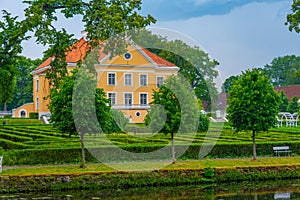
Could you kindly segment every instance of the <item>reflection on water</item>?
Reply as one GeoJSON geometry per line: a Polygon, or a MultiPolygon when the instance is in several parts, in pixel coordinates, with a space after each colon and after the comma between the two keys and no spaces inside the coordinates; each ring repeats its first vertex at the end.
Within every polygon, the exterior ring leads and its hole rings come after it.
{"type": "Polygon", "coordinates": [[[92,199],[120,199],[127,200],[131,199],[144,200],[157,199],[182,200],[187,199],[191,200],[195,199],[221,200],[261,200],[259,199],[268,200],[291,200],[300,199],[300,180],[286,180],[282,181],[271,181],[255,183],[246,182],[211,185],[184,186],[168,187],[147,187],[130,189],[126,189],[90,191],[70,191],[47,193],[43,192],[26,194],[0,195],[0,199],[53,199],[76,200],[85,199],[83,200],[92,199]]]}

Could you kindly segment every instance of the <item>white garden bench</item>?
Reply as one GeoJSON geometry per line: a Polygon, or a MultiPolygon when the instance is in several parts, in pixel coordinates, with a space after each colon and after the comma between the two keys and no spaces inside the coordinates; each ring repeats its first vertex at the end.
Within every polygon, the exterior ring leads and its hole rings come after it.
{"type": "Polygon", "coordinates": [[[3,156],[0,156],[0,173],[2,173],[2,164],[3,156]]]}
{"type": "Polygon", "coordinates": [[[290,146],[277,146],[273,147],[273,150],[276,156],[280,156],[280,153],[285,153],[289,155],[290,156],[291,151],[289,147],[290,146]]]}

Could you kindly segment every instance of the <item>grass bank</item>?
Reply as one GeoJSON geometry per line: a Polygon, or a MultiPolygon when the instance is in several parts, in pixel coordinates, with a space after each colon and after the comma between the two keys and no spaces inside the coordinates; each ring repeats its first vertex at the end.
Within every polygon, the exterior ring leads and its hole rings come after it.
{"type": "MultiPolygon", "coordinates": [[[[110,167],[100,164],[89,164],[86,169],[82,169],[77,165],[51,166],[21,167],[15,168],[4,168],[3,172],[0,176],[0,192],[5,193],[21,191],[22,192],[41,190],[55,191],[53,190],[86,189],[126,188],[134,187],[153,186],[164,186],[187,185],[194,184],[251,181],[274,180],[300,178],[300,157],[285,157],[283,158],[259,158],[256,162],[249,159],[210,159],[195,161],[179,161],[175,164],[169,165],[162,169],[151,171],[117,171],[110,167]]],[[[148,165],[151,163],[140,163],[140,165],[148,165]]],[[[130,170],[130,163],[125,163],[130,170]]]]}

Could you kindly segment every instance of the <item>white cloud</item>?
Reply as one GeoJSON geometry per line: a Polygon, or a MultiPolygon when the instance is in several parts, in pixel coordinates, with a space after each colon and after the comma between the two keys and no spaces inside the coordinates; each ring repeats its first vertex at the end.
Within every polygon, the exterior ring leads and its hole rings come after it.
{"type": "Polygon", "coordinates": [[[300,35],[288,31],[288,27],[284,25],[286,19],[286,15],[290,8],[291,2],[285,1],[274,3],[252,3],[236,9],[225,15],[205,16],[187,20],[164,22],[158,23],[158,26],[174,29],[188,35],[189,36],[200,43],[207,51],[211,57],[219,61],[220,65],[218,68],[222,74],[222,78],[225,79],[229,76],[239,74],[246,69],[254,67],[261,67],[271,62],[276,57],[291,54],[300,55],[300,35]]]}

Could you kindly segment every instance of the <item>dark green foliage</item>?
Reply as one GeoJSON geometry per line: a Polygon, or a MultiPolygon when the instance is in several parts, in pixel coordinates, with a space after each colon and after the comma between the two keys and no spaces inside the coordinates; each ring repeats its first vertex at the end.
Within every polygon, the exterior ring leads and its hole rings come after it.
{"type": "Polygon", "coordinates": [[[300,31],[299,25],[300,21],[299,17],[300,13],[300,1],[298,0],[294,0],[292,4],[291,9],[292,13],[288,14],[287,16],[287,20],[286,25],[288,25],[289,30],[292,31],[294,30],[295,32],[299,33],[300,31]]]}
{"type": "Polygon", "coordinates": [[[288,98],[284,93],[283,91],[280,91],[280,97],[281,103],[280,101],[279,111],[281,112],[285,112],[289,109],[287,109],[289,104],[288,98]]]}
{"type": "Polygon", "coordinates": [[[293,100],[288,104],[287,111],[293,114],[294,113],[298,113],[299,111],[300,105],[299,107],[298,98],[299,97],[295,96],[291,99],[293,100]]]}
{"type": "Polygon", "coordinates": [[[18,107],[26,103],[32,102],[33,96],[32,97],[33,85],[33,79],[31,74],[30,74],[33,70],[35,68],[41,64],[41,60],[39,59],[33,60],[22,56],[18,56],[16,66],[17,71],[16,78],[16,83],[17,87],[15,91],[14,92],[12,102],[7,104],[7,109],[10,110],[18,107]]]}
{"type": "Polygon", "coordinates": [[[262,70],[263,73],[270,77],[272,85],[276,87],[283,86],[298,84],[300,84],[300,80],[296,73],[299,69],[300,70],[300,56],[290,55],[280,57],[274,58],[270,64],[265,65],[263,69],[262,70]]]}
{"type": "Polygon", "coordinates": [[[107,41],[104,50],[107,54],[108,50],[112,56],[119,55],[124,52],[127,46],[127,40],[124,40],[124,33],[129,39],[130,35],[126,31],[143,28],[156,21],[151,15],[143,16],[136,12],[141,9],[141,0],[121,0],[111,1],[107,0],[101,1],[91,1],[73,0],[69,1],[61,0],[54,1],[34,0],[36,1],[24,2],[29,4],[28,8],[25,9],[25,21],[27,29],[34,32],[37,43],[50,46],[46,53],[46,57],[55,57],[51,63],[51,67],[47,74],[50,84],[54,84],[54,88],[58,87],[62,78],[67,75],[65,52],[70,49],[69,47],[74,41],[73,35],[68,33],[63,27],[60,31],[54,24],[58,22],[57,11],[59,10],[65,18],[72,18],[78,15],[82,16],[82,21],[87,32],[87,39],[89,39],[91,46],[86,50],[89,51],[99,45],[99,41],[107,41]],[[117,43],[118,48],[115,48],[117,43]]]}
{"type": "MultiPolygon", "coordinates": [[[[214,69],[219,63],[215,60],[211,59],[207,53],[202,50],[197,46],[192,47],[180,40],[175,40],[169,41],[164,37],[152,34],[151,31],[143,30],[138,32],[133,38],[136,43],[146,48],[150,51],[156,54],[179,67],[179,73],[187,80],[190,85],[195,91],[195,95],[200,99],[205,102],[209,104],[209,107],[213,101],[213,100],[217,98],[218,93],[215,85],[213,79],[218,76],[218,71],[214,69]]],[[[209,108],[205,108],[206,109],[210,110],[209,108]]]]}
{"type": "Polygon", "coordinates": [[[10,115],[4,115],[4,119],[11,119],[13,117],[10,115]]]}
{"type": "Polygon", "coordinates": [[[4,139],[1,138],[0,141],[0,146],[4,149],[24,149],[28,148],[28,146],[20,142],[14,142],[10,140],[4,139]]]}
{"type": "Polygon", "coordinates": [[[111,109],[111,112],[114,119],[117,125],[120,129],[114,131],[119,132],[121,131],[124,132],[125,129],[127,124],[128,124],[129,121],[128,118],[125,117],[124,113],[115,109],[111,109]]]}
{"type": "Polygon", "coordinates": [[[3,21],[0,21],[0,104],[5,104],[12,101],[13,95],[14,90],[15,92],[16,86],[17,67],[18,61],[18,55],[22,52],[22,48],[21,43],[29,38],[25,35],[27,31],[22,22],[17,21],[17,17],[12,17],[11,14],[4,10],[2,12],[3,16],[2,17],[3,21]]]}
{"type": "Polygon", "coordinates": [[[197,132],[203,132],[208,130],[210,121],[209,120],[207,116],[202,114],[200,114],[199,119],[198,129],[197,132]]]}
{"type": "Polygon", "coordinates": [[[274,127],[277,122],[276,115],[277,117],[280,101],[280,97],[275,91],[270,83],[270,79],[266,76],[261,73],[258,69],[253,69],[252,71],[248,70],[242,73],[238,80],[235,81],[229,92],[227,114],[228,112],[227,118],[232,126],[236,132],[243,131],[252,131],[253,153],[253,159],[256,160],[256,147],[255,136],[257,132],[262,131],[268,131],[272,127],[274,127]]]}
{"type": "Polygon", "coordinates": [[[166,134],[180,132],[182,133],[196,131],[198,123],[199,108],[198,103],[196,98],[194,98],[193,93],[190,88],[182,77],[170,76],[165,82],[159,89],[159,91],[153,91],[153,102],[151,102],[151,108],[149,112],[150,120],[150,127],[153,127],[156,132],[158,127],[162,127],[161,132],[166,134]]]}
{"type": "Polygon", "coordinates": [[[233,86],[229,93],[228,102],[229,105],[227,111],[228,115],[227,118],[232,126],[237,132],[242,130],[251,131],[266,131],[277,123],[276,117],[280,101],[278,94],[274,90],[270,83],[269,78],[265,76],[257,69],[253,69],[252,71],[247,70],[247,71],[243,73],[237,81],[235,81],[233,86]]]}
{"type": "Polygon", "coordinates": [[[228,93],[231,88],[232,85],[234,81],[236,81],[238,78],[238,76],[230,76],[230,77],[226,79],[222,86],[222,93],[228,93]]]}
{"type": "Polygon", "coordinates": [[[32,119],[38,119],[39,118],[39,114],[36,112],[33,112],[29,113],[29,118],[32,119]]]}
{"type": "Polygon", "coordinates": [[[94,83],[93,77],[89,74],[83,73],[79,73],[78,70],[73,70],[71,76],[67,76],[62,80],[59,90],[51,90],[50,96],[51,100],[49,108],[52,114],[50,120],[54,123],[53,126],[61,131],[61,132],[71,134],[77,134],[77,128],[80,128],[84,129],[83,134],[88,133],[92,134],[102,132],[107,133],[120,132],[120,129],[114,120],[109,106],[106,106],[109,102],[103,89],[93,87],[94,83]],[[89,118],[93,117],[92,113],[96,113],[97,120],[93,121],[89,118]],[[76,91],[76,98],[72,96],[74,91],[76,91]],[[74,119],[76,120],[77,126],[76,128],[74,119]],[[77,118],[73,118],[75,114],[77,118]],[[101,128],[99,130],[99,123],[101,128]]]}

